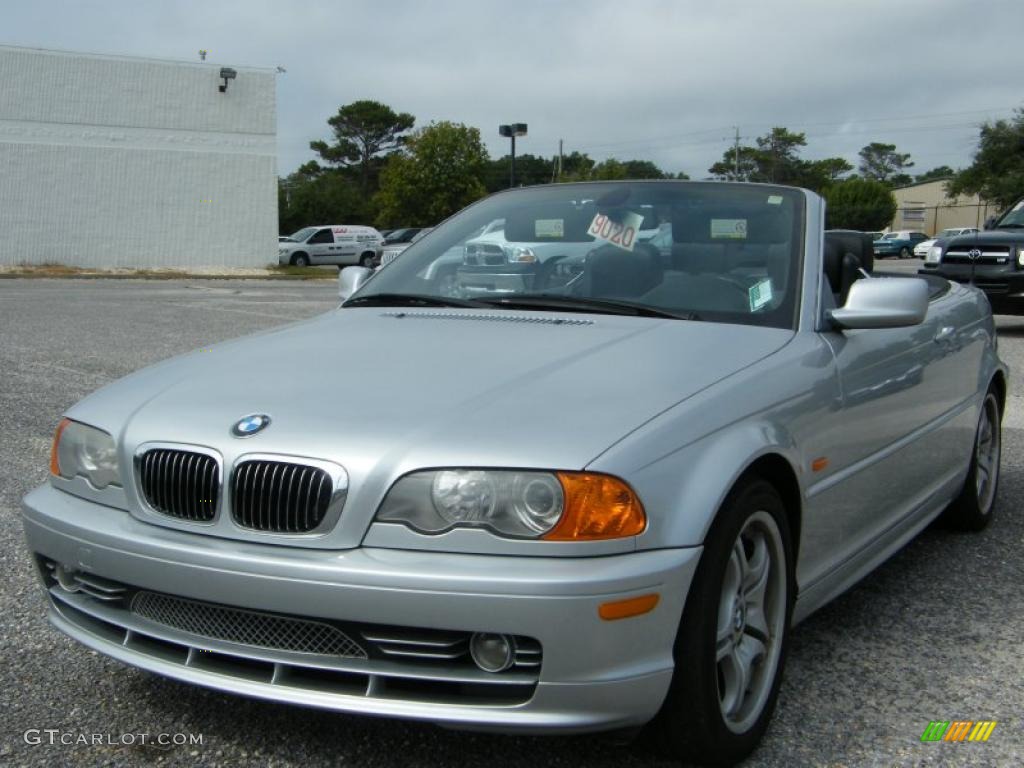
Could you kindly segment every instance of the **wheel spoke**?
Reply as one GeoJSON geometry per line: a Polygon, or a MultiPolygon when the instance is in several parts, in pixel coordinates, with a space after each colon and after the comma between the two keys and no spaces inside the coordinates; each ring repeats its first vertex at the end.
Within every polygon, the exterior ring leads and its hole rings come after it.
{"type": "Polygon", "coordinates": [[[753,556],[747,561],[748,565],[743,585],[743,590],[748,601],[753,600],[763,604],[765,587],[768,581],[770,561],[770,557],[766,540],[763,536],[758,536],[755,540],[753,556]]]}
{"type": "Polygon", "coordinates": [[[720,693],[722,711],[728,717],[734,717],[742,705],[748,682],[745,676],[744,665],[734,648],[723,659],[721,663],[722,681],[722,689],[720,693]]]}
{"type": "Polygon", "coordinates": [[[746,625],[744,633],[764,643],[768,642],[770,631],[763,604],[748,603],[746,611],[746,625]]]}
{"type": "Polygon", "coordinates": [[[729,626],[727,621],[724,629],[720,627],[716,636],[716,662],[720,662],[728,655],[733,652],[733,644],[731,627],[729,626]]]}
{"type": "MultiPolygon", "coordinates": [[[[727,573],[727,578],[732,593],[738,592],[746,578],[748,566],[741,538],[738,538],[734,545],[730,558],[729,569],[727,573]]],[[[725,585],[722,586],[724,591],[725,585]]]]}

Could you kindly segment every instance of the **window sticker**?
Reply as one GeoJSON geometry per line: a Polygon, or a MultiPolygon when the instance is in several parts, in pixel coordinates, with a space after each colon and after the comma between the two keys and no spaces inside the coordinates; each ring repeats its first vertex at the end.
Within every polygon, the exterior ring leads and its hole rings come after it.
{"type": "Polygon", "coordinates": [[[644,216],[640,214],[628,212],[618,218],[621,220],[614,220],[605,214],[597,214],[586,232],[597,239],[632,253],[644,216]]]}
{"type": "Polygon", "coordinates": [[[539,219],[535,221],[535,236],[538,238],[564,238],[564,219],[539,219]]]}
{"type": "Polygon", "coordinates": [[[746,239],[747,235],[747,219],[712,219],[710,223],[710,235],[712,239],[746,239]]]}
{"type": "Polygon", "coordinates": [[[772,284],[770,279],[764,279],[759,281],[748,289],[748,294],[750,310],[752,312],[758,311],[772,300],[773,296],[772,284]]]}
{"type": "Polygon", "coordinates": [[[774,205],[780,205],[783,201],[783,197],[780,195],[770,195],[767,200],[767,204],[774,205]]]}

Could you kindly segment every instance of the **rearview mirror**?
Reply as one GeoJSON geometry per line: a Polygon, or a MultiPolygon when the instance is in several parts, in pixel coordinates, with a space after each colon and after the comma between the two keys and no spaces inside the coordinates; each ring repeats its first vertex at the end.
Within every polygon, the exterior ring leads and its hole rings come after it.
{"type": "Polygon", "coordinates": [[[928,282],[919,278],[893,278],[873,277],[858,280],[851,284],[845,306],[829,311],[828,316],[834,325],[844,329],[861,329],[905,327],[921,324],[927,312],[929,293],[928,282]]]}
{"type": "Polygon", "coordinates": [[[340,271],[338,280],[339,286],[338,290],[340,299],[344,301],[351,297],[373,274],[371,270],[367,268],[358,266],[345,267],[340,271]]]}

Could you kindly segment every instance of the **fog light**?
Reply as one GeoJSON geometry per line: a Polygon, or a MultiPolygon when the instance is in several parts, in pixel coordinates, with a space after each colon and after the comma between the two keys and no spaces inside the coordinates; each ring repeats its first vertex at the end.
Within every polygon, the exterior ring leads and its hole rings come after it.
{"type": "Polygon", "coordinates": [[[503,671],[511,667],[514,660],[515,646],[513,638],[507,635],[488,633],[473,633],[470,642],[470,653],[473,660],[479,668],[487,672],[496,673],[503,671]]]}

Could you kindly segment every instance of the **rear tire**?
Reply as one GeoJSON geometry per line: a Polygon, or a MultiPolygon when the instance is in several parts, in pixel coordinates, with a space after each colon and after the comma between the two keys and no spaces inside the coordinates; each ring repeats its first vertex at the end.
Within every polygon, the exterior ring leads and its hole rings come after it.
{"type": "Polygon", "coordinates": [[[686,602],[674,649],[675,671],[670,689],[659,715],[646,727],[645,736],[674,758],[704,765],[732,765],[749,755],[760,743],[774,710],[784,666],[793,605],[794,579],[789,527],[782,500],[773,486],[757,476],[740,482],[728,496],[705,541],[704,550],[686,602]]]}
{"type": "Polygon", "coordinates": [[[367,252],[362,254],[359,262],[359,266],[366,268],[373,268],[373,263],[375,254],[371,252],[367,252]]]}
{"type": "Polygon", "coordinates": [[[911,251],[905,246],[900,249],[899,254],[899,259],[907,259],[911,257],[911,251]]]}
{"type": "Polygon", "coordinates": [[[299,267],[304,267],[309,266],[309,260],[308,256],[304,253],[300,253],[292,256],[291,261],[291,265],[299,267]]]}
{"type": "Polygon", "coordinates": [[[991,388],[986,394],[975,436],[968,473],[961,493],[945,511],[943,519],[953,528],[965,531],[979,531],[988,525],[994,514],[1000,471],[1001,449],[1001,413],[995,393],[991,388]]]}

